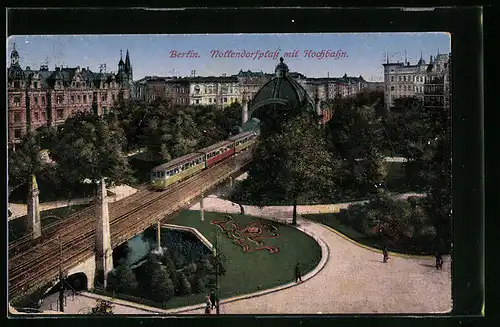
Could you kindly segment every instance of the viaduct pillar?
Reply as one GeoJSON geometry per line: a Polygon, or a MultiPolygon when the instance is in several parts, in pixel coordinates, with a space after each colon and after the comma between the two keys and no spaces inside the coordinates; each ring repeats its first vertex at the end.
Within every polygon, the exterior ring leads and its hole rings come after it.
{"type": "Polygon", "coordinates": [[[242,110],[242,127],[248,120],[248,103],[247,101],[243,101],[242,110]]]}
{"type": "Polygon", "coordinates": [[[27,219],[28,231],[32,234],[32,238],[35,239],[41,236],[41,223],[39,205],[39,191],[35,175],[32,175],[29,184],[29,195],[28,202],[27,219]]]}
{"type": "Polygon", "coordinates": [[[111,240],[108,208],[106,187],[104,178],[98,184],[96,213],[97,217],[96,236],[96,269],[97,279],[106,289],[107,283],[107,275],[113,268],[111,240]]]}

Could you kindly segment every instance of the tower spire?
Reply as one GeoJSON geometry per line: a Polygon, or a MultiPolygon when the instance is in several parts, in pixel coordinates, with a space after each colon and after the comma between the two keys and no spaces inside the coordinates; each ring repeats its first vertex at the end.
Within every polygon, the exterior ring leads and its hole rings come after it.
{"type": "Polygon", "coordinates": [[[405,48],[405,66],[407,63],[407,51],[405,48]]]}
{"type": "Polygon", "coordinates": [[[386,63],[389,64],[389,59],[387,49],[386,52],[386,63]]]}
{"type": "Polygon", "coordinates": [[[120,48],[120,60],[122,60],[122,51],[120,48]]]}
{"type": "Polygon", "coordinates": [[[438,49],[438,56],[440,54],[439,47],[438,49]]]}
{"type": "Polygon", "coordinates": [[[421,53],[420,59],[424,59],[423,58],[422,50],[420,51],[421,53]]]}

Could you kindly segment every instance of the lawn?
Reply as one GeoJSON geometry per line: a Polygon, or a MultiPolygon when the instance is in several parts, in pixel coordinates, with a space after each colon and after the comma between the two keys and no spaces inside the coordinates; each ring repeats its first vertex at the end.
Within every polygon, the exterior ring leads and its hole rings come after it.
{"type": "MultiPolygon", "coordinates": [[[[83,204],[81,205],[77,205],[69,206],[47,210],[40,212],[41,218],[42,229],[53,223],[59,219],[62,219],[72,214],[73,213],[82,210],[90,204],[83,204]]],[[[12,242],[26,234],[27,216],[23,216],[9,221],[9,242],[12,242]]]]}
{"type": "Polygon", "coordinates": [[[353,228],[349,226],[340,223],[335,213],[328,213],[326,214],[308,214],[302,215],[303,218],[318,222],[331,227],[342,234],[359,243],[372,247],[382,249],[382,243],[377,239],[372,238],[374,237],[367,236],[353,228]]]}
{"type": "MultiPolygon", "coordinates": [[[[224,266],[227,270],[225,275],[220,277],[220,295],[222,299],[268,289],[294,280],[294,266],[299,262],[301,266],[302,274],[306,274],[317,266],[321,258],[321,248],[313,238],[291,227],[272,222],[278,228],[279,234],[278,238],[264,240],[265,245],[279,247],[279,252],[272,254],[266,251],[250,252],[243,252],[242,248],[234,243],[223,233],[219,231],[219,249],[226,259],[224,266]]],[[[200,221],[200,211],[183,211],[167,223],[193,227],[197,229],[214,245],[218,228],[210,223],[213,220],[219,220],[223,218],[223,214],[209,212],[205,212],[204,222],[200,221]]],[[[165,305],[169,308],[198,304],[204,301],[206,294],[195,294],[187,296],[173,298],[165,305]]],[[[243,215],[233,214],[233,219],[243,228],[251,221],[261,219],[243,215]]]]}

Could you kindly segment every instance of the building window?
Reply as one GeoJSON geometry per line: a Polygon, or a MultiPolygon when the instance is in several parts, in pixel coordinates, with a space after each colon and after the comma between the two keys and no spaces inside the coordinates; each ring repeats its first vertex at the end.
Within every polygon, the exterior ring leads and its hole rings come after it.
{"type": "Polygon", "coordinates": [[[196,102],[194,103],[199,104],[199,100],[198,99],[194,101],[196,102]]]}
{"type": "Polygon", "coordinates": [[[214,103],[217,103],[217,99],[215,97],[213,100],[214,103]]]}
{"type": "Polygon", "coordinates": [[[21,138],[21,129],[15,129],[14,132],[14,138],[21,138]]]}
{"type": "Polygon", "coordinates": [[[401,76],[399,76],[398,80],[401,81],[401,76]]]}
{"type": "Polygon", "coordinates": [[[15,81],[14,84],[14,88],[20,88],[20,82],[19,81],[15,81]]]}
{"type": "Polygon", "coordinates": [[[83,102],[86,103],[87,103],[87,95],[83,95],[83,102]]]}
{"type": "Polygon", "coordinates": [[[212,103],[212,98],[209,98],[209,103],[212,103]]]}
{"type": "Polygon", "coordinates": [[[223,99],[224,103],[227,103],[227,98],[225,98],[223,99]]]}
{"type": "Polygon", "coordinates": [[[39,113],[37,112],[35,112],[34,116],[35,114],[35,121],[39,121],[40,120],[39,113]]]}
{"type": "Polygon", "coordinates": [[[14,122],[16,122],[16,123],[21,121],[20,114],[19,112],[15,112],[14,115],[14,122]]]}
{"type": "Polygon", "coordinates": [[[75,101],[74,95],[71,95],[71,103],[74,103],[75,101]]]}
{"type": "Polygon", "coordinates": [[[402,85],[399,85],[399,90],[402,90],[402,85]]]}
{"type": "Polygon", "coordinates": [[[395,81],[394,80],[394,76],[391,76],[391,82],[395,81]]]}
{"type": "Polygon", "coordinates": [[[34,96],[34,103],[38,105],[38,97],[36,96],[34,96]]]}
{"type": "Polygon", "coordinates": [[[103,114],[107,114],[108,112],[108,111],[107,107],[103,107],[102,110],[103,114]]]}
{"type": "Polygon", "coordinates": [[[64,117],[64,115],[63,110],[59,109],[58,111],[57,109],[57,119],[63,119],[64,117]]]}
{"type": "Polygon", "coordinates": [[[14,105],[16,106],[20,106],[21,101],[21,97],[19,96],[14,96],[14,105]]]}
{"type": "Polygon", "coordinates": [[[406,76],[403,76],[403,80],[406,81],[406,76]]]}
{"type": "Polygon", "coordinates": [[[115,94],[112,94],[112,100],[115,101],[115,94]]]}
{"type": "Polygon", "coordinates": [[[43,110],[42,112],[42,118],[45,122],[46,118],[46,114],[43,110]]]}
{"type": "Polygon", "coordinates": [[[81,96],[79,95],[77,95],[77,102],[80,103],[81,101],[81,96]]]}
{"type": "Polygon", "coordinates": [[[38,88],[38,82],[34,82],[34,88],[38,88]]]}
{"type": "Polygon", "coordinates": [[[45,96],[42,96],[41,98],[42,104],[45,104],[45,96]]]}

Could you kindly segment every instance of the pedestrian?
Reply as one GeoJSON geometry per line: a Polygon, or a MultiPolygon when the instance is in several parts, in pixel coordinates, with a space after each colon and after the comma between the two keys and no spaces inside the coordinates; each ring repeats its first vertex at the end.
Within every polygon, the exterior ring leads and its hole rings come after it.
{"type": "Polygon", "coordinates": [[[211,310],[212,304],[210,300],[210,296],[207,296],[206,302],[205,313],[206,314],[211,314],[211,310]]]}
{"type": "Polygon", "coordinates": [[[388,250],[387,246],[384,246],[383,251],[383,262],[386,263],[387,263],[389,256],[388,250]]]}
{"type": "Polygon", "coordinates": [[[296,283],[298,283],[298,281],[302,282],[300,270],[300,266],[299,263],[297,263],[295,269],[295,275],[296,283]]]}
{"type": "Polygon", "coordinates": [[[216,304],[216,296],[214,291],[212,291],[209,298],[211,303],[211,309],[213,310],[216,304]]]}
{"type": "Polygon", "coordinates": [[[435,256],[436,256],[436,268],[437,270],[442,269],[443,264],[443,260],[441,255],[438,251],[435,256]]]}

